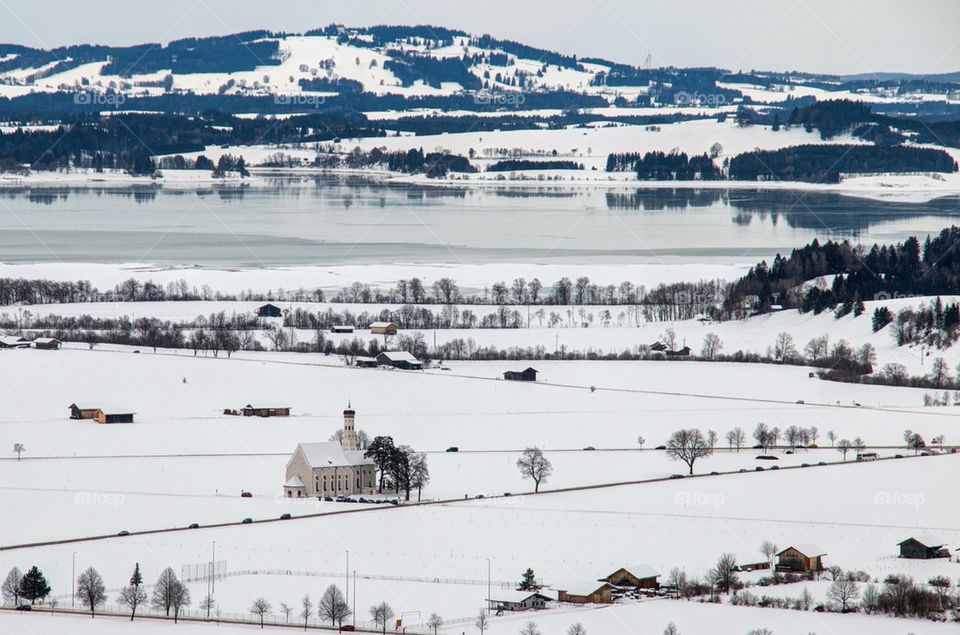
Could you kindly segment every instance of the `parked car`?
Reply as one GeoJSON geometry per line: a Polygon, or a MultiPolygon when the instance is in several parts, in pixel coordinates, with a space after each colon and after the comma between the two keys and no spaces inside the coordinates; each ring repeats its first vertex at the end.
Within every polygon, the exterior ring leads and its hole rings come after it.
{"type": "Polygon", "coordinates": [[[828,465],[826,463],[821,461],[822,462],[818,462],[818,466],[824,466],[828,465]]]}
{"type": "Polygon", "coordinates": [[[485,495],[481,493],[474,496],[475,499],[484,499],[485,497],[485,495]]]}
{"type": "Polygon", "coordinates": [[[129,535],[129,531],[125,530],[122,530],[116,535],[121,536],[127,536],[129,535]]]}
{"type": "Polygon", "coordinates": [[[755,471],[764,471],[764,468],[760,466],[757,466],[755,469],[755,471]]]}
{"type": "Polygon", "coordinates": [[[460,449],[456,446],[451,446],[446,449],[446,452],[458,452],[459,450],[460,449]]]}
{"type": "Polygon", "coordinates": [[[684,475],[680,474],[673,474],[668,478],[673,479],[680,479],[684,478],[684,475]]]}
{"type": "Polygon", "coordinates": [[[894,458],[899,459],[901,459],[905,457],[901,454],[895,454],[894,458]]]}
{"type": "Polygon", "coordinates": [[[28,604],[21,604],[16,607],[16,610],[21,611],[30,611],[32,610],[32,606],[28,604]]]}
{"type": "Polygon", "coordinates": [[[253,522],[252,518],[251,518],[247,517],[249,518],[245,518],[242,520],[242,524],[249,524],[253,522]]]}
{"type": "Polygon", "coordinates": [[[354,625],[343,625],[340,629],[341,631],[346,632],[353,632],[356,630],[355,629],[354,625]]]}
{"type": "Polygon", "coordinates": [[[805,401],[801,399],[796,401],[796,404],[800,405],[804,405],[805,403],[805,401]]]}
{"type": "Polygon", "coordinates": [[[290,517],[292,517],[290,513],[285,513],[280,516],[281,521],[282,520],[287,520],[292,518],[290,517]]]}
{"type": "Polygon", "coordinates": [[[657,450],[666,450],[666,446],[664,445],[660,445],[655,448],[657,450]]]}
{"type": "Polygon", "coordinates": [[[801,467],[805,468],[810,466],[810,464],[808,463],[803,463],[802,462],[801,467]]]}
{"type": "Polygon", "coordinates": [[[194,529],[199,528],[199,524],[197,523],[191,523],[188,527],[188,529],[194,529]]]}
{"type": "Polygon", "coordinates": [[[755,457],[757,460],[761,460],[774,461],[779,460],[778,457],[771,455],[759,455],[755,457]]]}
{"type": "Polygon", "coordinates": [[[716,471],[712,471],[711,473],[710,471],[710,475],[716,475],[720,474],[716,471]]]}
{"type": "Polygon", "coordinates": [[[334,501],[333,497],[327,496],[326,496],[322,499],[326,502],[332,502],[334,501]]]}
{"type": "Polygon", "coordinates": [[[504,492],[503,496],[506,497],[511,497],[512,495],[512,493],[508,492],[504,492]]]}
{"type": "Polygon", "coordinates": [[[587,446],[582,449],[585,451],[592,451],[597,449],[593,446],[587,446]]]}
{"type": "Polygon", "coordinates": [[[778,465],[774,465],[769,469],[774,470],[779,470],[779,466],[778,465]]]}
{"type": "Polygon", "coordinates": [[[241,497],[246,498],[252,498],[252,493],[248,491],[242,491],[241,493],[241,497]]]}

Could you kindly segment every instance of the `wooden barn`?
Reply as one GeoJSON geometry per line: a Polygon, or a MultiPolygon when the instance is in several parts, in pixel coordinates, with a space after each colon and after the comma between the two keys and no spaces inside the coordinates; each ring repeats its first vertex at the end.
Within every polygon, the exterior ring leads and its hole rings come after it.
{"type": "Polygon", "coordinates": [[[375,368],[378,364],[377,359],[372,357],[362,356],[355,357],[353,362],[355,367],[370,368],[375,368]]]}
{"type": "Polygon", "coordinates": [[[112,408],[108,409],[98,408],[96,416],[94,418],[97,422],[102,424],[125,423],[134,423],[134,413],[132,410],[121,408],[112,408]]]}
{"type": "Polygon", "coordinates": [[[19,348],[29,348],[30,343],[25,337],[4,335],[5,336],[0,336],[0,348],[14,349],[19,348]]]}
{"type": "Polygon", "coordinates": [[[551,598],[537,591],[516,591],[504,590],[498,592],[488,600],[489,606],[491,610],[495,610],[498,614],[504,611],[514,611],[537,610],[546,608],[547,602],[551,601],[551,598]]]}
{"type": "Polygon", "coordinates": [[[613,600],[613,586],[605,582],[600,583],[599,585],[595,582],[589,583],[576,582],[556,587],[558,602],[565,602],[577,604],[610,604],[613,600]]]}
{"type": "Polygon", "coordinates": [[[50,350],[56,350],[61,348],[61,341],[55,338],[49,337],[41,337],[33,340],[33,345],[35,349],[50,350]]]}
{"type": "Polygon", "coordinates": [[[370,324],[369,327],[372,335],[395,335],[398,331],[397,326],[391,322],[384,322],[378,321],[370,324]]]}
{"type": "Polygon", "coordinates": [[[920,559],[929,559],[945,557],[949,558],[949,549],[945,548],[947,543],[936,537],[931,535],[915,535],[899,543],[901,558],[920,559]]]}
{"type": "Polygon", "coordinates": [[[376,359],[378,365],[384,365],[405,370],[423,370],[423,363],[411,354],[405,351],[386,351],[379,354],[376,359]]]}
{"type": "Polygon", "coordinates": [[[87,419],[95,419],[100,409],[98,408],[81,408],[74,403],[69,406],[70,414],[70,419],[78,420],[87,419]]]}
{"type": "Polygon", "coordinates": [[[354,331],[354,327],[351,325],[333,325],[331,328],[331,333],[338,334],[352,334],[354,331]]]}
{"type": "Polygon", "coordinates": [[[258,317],[266,317],[273,318],[282,317],[282,309],[276,305],[268,303],[261,306],[256,309],[255,312],[258,317]]]}
{"type": "Polygon", "coordinates": [[[689,346],[685,346],[680,349],[676,350],[670,350],[664,351],[667,357],[687,357],[691,355],[691,350],[689,346]]]}
{"type": "Polygon", "coordinates": [[[802,544],[789,547],[776,554],[778,559],[775,571],[800,572],[818,572],[823,570],[822,557],[827,553],[815,545],[809,544],[802,544]]]}
{"type": "Polygon", "coordinates": [[[654,352],[663,352],[667,351],[667,347],[663,342],[658,341],[650,345],[649,349],[654,352]]]}
{"type": "Polygon", "coordinates": [[[601,582],[605,582],[616,587],[626,587],[638,589],[655,589],[659,587],[659,583],[657,580],[660,574],[647,565],[634,565],[618,569],[609,575],[599,580],[601,582]]]}
{"type": "Polygon", "coordinates": [[[249,404],[241,409],[241,414],[246,417],[256,416],[259,417],[286,417],[290,415],[291,407],[255,407],[249,404]]]}
{"type": "Polygon", "coordinates": [[[531,381],[535,382],[537,377],[538,371],[531,367],[529,367],[521,371],[504,371],[504,380],[523,381],[531,381]]]}
{"type": "Polygon", "coordinates": [[[736,563],[736,571],[747,572],[770,569],[772,563],[768,560],[756,561],[751,561],[751,559],[745,559],[737,558],[736,563]]]}

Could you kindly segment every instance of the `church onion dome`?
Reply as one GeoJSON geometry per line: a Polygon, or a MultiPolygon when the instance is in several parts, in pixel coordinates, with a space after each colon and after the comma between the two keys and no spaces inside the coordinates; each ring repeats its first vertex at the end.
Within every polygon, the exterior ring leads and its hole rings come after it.
{"type": "Polygon", "coordinates": [[[348,415],[355,415],[355,411],[352,409],[349,408],[345,410],[344,409],[343,413],[345,416],[348,415]]]}

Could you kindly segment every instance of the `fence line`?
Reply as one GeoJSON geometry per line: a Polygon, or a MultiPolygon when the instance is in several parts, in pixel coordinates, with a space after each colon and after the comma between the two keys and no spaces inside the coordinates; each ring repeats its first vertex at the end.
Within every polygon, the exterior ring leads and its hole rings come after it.
{"type": "MultiPolygon", "coordinates": [[[[369,574],[357,572],[357,579],[443,584],[484,586],[488,584],[488,579],[451,578],[369,574]]],[[[345,571],[333,572],[284,569],[248,569],[228,571],[218,578],[255,575],[280,575],[300,577],[320,577],[337,579],[344,577],[345,571]]],[[[489,583],[492,587],[504,589],[512,589],[517,583],[510,581],[491,580],[489,583]]],[[[207,580],[207,577],[193,577],[181,579],[186,582],[207,580]]]]}

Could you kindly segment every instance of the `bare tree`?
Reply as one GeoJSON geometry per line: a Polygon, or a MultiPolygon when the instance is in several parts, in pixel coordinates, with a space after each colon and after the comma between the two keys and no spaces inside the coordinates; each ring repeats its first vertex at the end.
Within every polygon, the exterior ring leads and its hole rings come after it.
{"type": "Polygon", "coordinates": [[[774,344],[774,358],[782,362],[791,359],[796,356],[797,352],[793,338],[789,333],[784,332],[780,332],[776,337],[774,344]]]}
{"type": "Polygon", "coordinates": [[[343,621],[349,617],[352,613],[342,593],[336,584],[331,584],[326,589],[318,602],[317,609],[317,614],[321,619],[330,621],[331,625],[337,625],[342,627],[343,621]]]}
{"type": "Polygon", "coordinates": [[[854,580],[847,577],[841,577],[833,582],[828,589],[826,594],[827,598],[839,604],[841,608],[841,612],[847,612],[850,605],[859,598],[859,584],[854,580]]]}
{"type": "Polygon", "coordinates": [[[714,449],[717,441],[719,437],[715,430],[708,430],[707,437],[707,441],[712,451],[714,449]]]}
{"type": "Polygon", "coordinates": [[[726,439],[731,450],[735,447],[738,453],[746,439],[745,432],[739,427],[735,427],[726,434],[726,439]]]}
{"type": "Polygon", "coordinates": [[[729,553],[724,553],[718,559],[713,569],[713,578],[717,590],[723,592],[728,593],[737,586],[738,582],[736,559],[734,555],[729,553]]]}
{"type": "Polygon", "coordinates": [[[269,601],[262,597],[258,597],[251,606],[249,610],[252,613],[259,616],[260,620],[261,630],[264,626],[264,616],[272,612],[272,607],[269,601]]]}
{"type": "Polygon", "coordinates": [[[642,436],[638,436],[637,439],[638,446],[642,449],[642,448],[645,443],[646,439],[642,436]]]}
{"type": "Polygon", "coordinates": [[[107,598],[105,586],[102,577],[93,567],[89,567],[78,576],[76,583],[76,593],[79,597],[82,604],[90,609],[91,617],[95,617],[95,612],[96,608],[104,604],[107,598]]]}
{"type": "Polygon", "coordinates": [[[840,439],[836,445],[836,449],[842,453],[844,462],[846,459],[846,454],[850,451],[851,447],[851,442],[847,439],[840,439]]]}
{"type": "Polygon", "coordinates": [[[133,621],[138,607],[146,603],[148,599],[147,593],[142,587],[143,579],[137,562],[130,579],[129,585],[122,589],[118,598],[118,603],[123,606],[127,606],[131,611],[131,621],[133,621]]]}
{"type": "Polygon", "coordinates": [[[485,611],[481,610],[475,622],[475,627],[479,630],[481,635],[484,635],[485,631],[488,626],[488,619],[485,611]]]}
{"type": "Polygon", "coordinates": [[[768,562],[773,570],[773,559],[778,550],[778,546],[773,542],[768,540],[761,542],[760,551],[765,557],[768,562]]]}
{"type": "Polygon", "coordinates": [[[537,624],[533,621],[529,621],[520,631],[520,635],[542,635],[542,634],[537,624]]]}
{"type": "Polygon", "coordinates": [[[662,635],[679,635],[679,630],[673,622],[670,622],[664,630],[662,635]]]}
{"type": "Polygon", "coordinates": [[[380,626],[384,635],[385,635],[387,624],[393,618],[395,614],[392,608],[387,602],[384,601],[378,604],[372,605],[368,610],[375,625],[380,626]]]}
{"type": "Polygon", "coordinates": [[[285,603],[280,603],[280,612],[284,614],[285,619],[285,623],[289,623],[291,612],[292,614],[293,608],[285,603]]]}
{"type": "Polygon", "coordinates": [[[191,599],[189,589],[185,584],[177,580],[173,586],[172,601],[172,606],[174,613],[174,622],[177,623],[180,612],[191,604],[191,599]]]}
{"type": "Polygon", "coordinates": [[[723,345],[719,336],[715,333],[712,332],[705,335],[703,341],[700,354],[702,358],[709,360],[715,359],[723,349],[723,345]]]}
{"type": "Polygon", "coordinates": [[[417,489],[417,502],[421,500],[422,489],[430,482],[430,474],[426,455],[423,453],[415,453],[410,456],[410,467],[409,474],[411,487],[417,489]]]}
{"type": "Polygon", "coordinates": [[[2,593],[2,598],[5,603],[11,603],[15,606],[19,604],[20,594],[20,588],[21,580],[23,576],[21,570],[14,565],[8,573],[4,581],[0,587],[0,593],[2,593]]]}
{"type": "Polygon", "coordinates": [[[581,623],[578,622],[573,624],[569,627],[567,631],[567,635],[587,635],[587,631],[581,623]]]}
{"type": "Polygon", "coordinates": [[[209,619],[211,612],[216,608],[216,602],[213,596],[209,593],[200,601],[199,607],[205,614],[209,619]]]}
{"type": "Polygon", "coordinates": [[[20,461],[22,453],[26,451],[25,446],[21,443],[14,443],[13,451],[17,456],[17,460],[20,461]]]}
{"type": "Polygon", "coordinates": [[[428,619],[427,626],[433,630],[434,635],[437,635],[439,628],[443,626],[444,622],[442,617],[436,613],[431,613],[428,619]]]}
{"type": "Polygon", "coordinates": [[[697,459],[710,456],[713,451],[709,444],[698,428],[676,430],[669,439],[667,445],[667,454],[671,459],[683,461],[689,467],[689,474],[693,474],[694,465],[697,459]]]}
{"type": "Polygon", "coordinates": [[[168,617],[172,608],[175,588],[179,581],[172,568],[168,567],[161,572],[154,587],[151,599],[151,605],[156,610],[163,610],[168,617]]]}
{"type": "Polygon", "coordinates": [[[831,430],[827,432],[827,437],[831,444],[831,447],[833,447],[838,437],[837,433],[833,430],[831,430]]]}
{"type": "Polygon", "coordinates": [[[304,630],[307,631],[308,621],[312,615],[313,605],[309,595],[304,595],[301,601],[301,610],[299,615],[304,621],[304,630]]]}
{"type": "Polygon", "coordinates": [[[552,473],[552,465],[542,452],[538,447],[529,447],[524,450],[522,455],[517,462],[517,466],[523,478],[533,479],[535,483],[535,494],[539,489],[539,485],[547,479],[552,473]]]}

